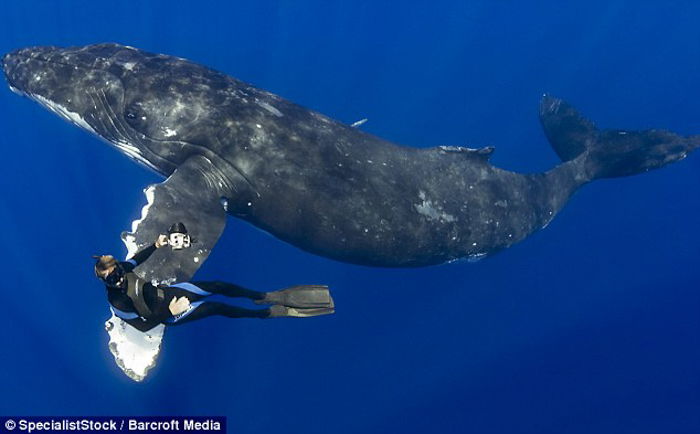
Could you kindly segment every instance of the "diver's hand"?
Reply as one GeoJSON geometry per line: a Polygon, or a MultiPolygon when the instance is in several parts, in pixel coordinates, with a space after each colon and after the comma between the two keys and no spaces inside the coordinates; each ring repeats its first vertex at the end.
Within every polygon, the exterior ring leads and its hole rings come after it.
{"type": "Polygon", "coordinates": [[[170,301],[169,306],[170,313],[173,315],[178,315],[188,310],[191,306],[190,301],[184,296],[179,298],[175,297],[170,301]]]}
{"type": "Polygon", "coordinates": [[[155,246],[156,248],[160,248],[165,246],[168,245],[168,236],[163,234],[160,234],[155,242],[155,246]]]}

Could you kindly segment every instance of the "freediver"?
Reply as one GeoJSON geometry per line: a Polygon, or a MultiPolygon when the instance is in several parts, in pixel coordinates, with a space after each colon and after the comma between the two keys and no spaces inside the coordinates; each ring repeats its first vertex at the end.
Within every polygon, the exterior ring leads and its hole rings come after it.
{"type": "Polygon", "coordinates": [[[216,281],[198,281],[178,283],[171,285],[153,285],[134,273],[134,268],[146,261],[155,250],[169,244],[168,235],[159,235],[156,241],[136,254],[128,261],[120,262],[110,255],[93,256],[97,259],[94,269],[96,276],[102,280],[106,286],[108,300],[114,314],[138,330],[145,332],[160,324],[169,325],[179,325],[215,315],[219,315],[231,318],[254,318],[309,317],[334,313],[334,305],[327,286],[319,285],[302,285],[271,292],[257,292],[231,283],[216,281]],[[223,303],[208,301],[207,297],[214,294],[250,299],[257,304],[266,304],[272,306],[262,309],[248,309],[223,303]]]}

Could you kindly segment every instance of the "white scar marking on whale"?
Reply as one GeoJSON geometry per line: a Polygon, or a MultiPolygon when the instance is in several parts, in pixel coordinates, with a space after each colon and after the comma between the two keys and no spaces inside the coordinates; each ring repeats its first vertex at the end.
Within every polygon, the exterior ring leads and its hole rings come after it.
{"type": "Polygon", "coordinates": [[[29,96],[59,116],[72,123],[94,134],[96,134],[95,130],[77,113],[70,111],[65,107],[46,98],[40,95],[32,94],[29,96]]]}
{"type": "Polygon", "coordinates": [[[278,117],[282,117],[283,115],[279,110],[266,102],[258,102],[258,105],[269,112],[278,117]]]}
{"type": "Polygon", "coordinates": [[[123,66],[125,70],[132,71],[136,64],[135,62],[127,62],[126,64],[125,62],[123,66]]]}
{"type": "Polygon", "coordinates": [[[445,212],[438,204],[434,204],[432,201],[427,199],[424,191],[419,191],[419,198],[422,202],[419,204],[414,204],[414,207],[418,213],[426,217],[428,220],[433,221],[448,222],[446,223],[457,221],[456,217],[445,212]]]}
{"type": "Polygon", "coordinates": [[[166,127],[164,129],[163,127],[165,137],[172,137],[177,135],[177,131],[166,127]]]}

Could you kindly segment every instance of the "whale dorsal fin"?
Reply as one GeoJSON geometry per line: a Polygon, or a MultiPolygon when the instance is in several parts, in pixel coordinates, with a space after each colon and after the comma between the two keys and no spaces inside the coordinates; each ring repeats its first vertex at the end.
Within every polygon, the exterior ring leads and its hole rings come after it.
{"type": "Polygon", "coordinates": [[[440,152],[445,154],[449,153],[462,154],[468,157],[476,158],[482,160],[486,162],[489,160],[495,149],[493,146],[489,146],[480,148],[473,148],[458,146],[438,146],[436,149],[440,152]]]}

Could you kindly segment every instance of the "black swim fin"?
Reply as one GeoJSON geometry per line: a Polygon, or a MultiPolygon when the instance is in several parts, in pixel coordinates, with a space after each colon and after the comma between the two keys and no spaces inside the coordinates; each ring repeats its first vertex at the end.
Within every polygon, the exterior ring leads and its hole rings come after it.
{"type": "Polygon", "coordinates": [[[277,305],[270,306],[270,318],[287,317],[294,317],[301,318],[333,314],[334,312],[334,307],[314,308],[299,308],[277,305]]]}
{"type": "Polygon", "coordinates": [[[334,303],[327,286],[323,285],[301,285],[266,293],[263,299],[254,301],[257,304],[272,304],[295,308],[325,308],[334,309],[334,303]]]}

